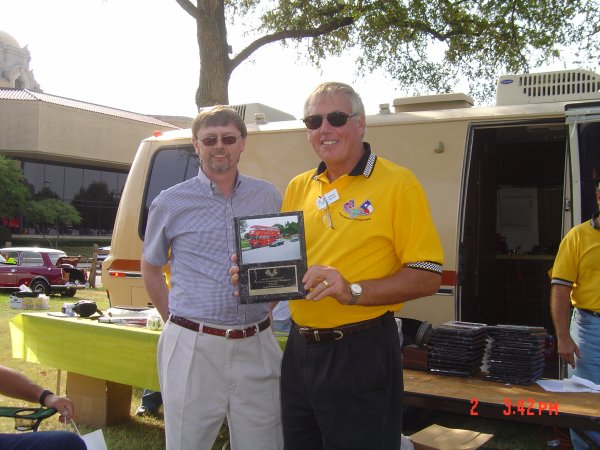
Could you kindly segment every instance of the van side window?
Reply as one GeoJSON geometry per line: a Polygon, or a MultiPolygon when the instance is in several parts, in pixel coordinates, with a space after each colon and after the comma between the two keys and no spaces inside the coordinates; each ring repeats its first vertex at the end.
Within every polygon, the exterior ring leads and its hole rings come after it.
{"type": "Polygon", "coordinates": [[[149,208],[153,200],[161,191],[169,188],[177,184],[197,176],[199,168],[199,159],[191,143],[187,146],[169,147],[162,148],[156,153],[149,170],[149,175],[145,189],[145,196],[142,215],[139,230],[140,237],[143,241],[145,232],[149,208]]]}

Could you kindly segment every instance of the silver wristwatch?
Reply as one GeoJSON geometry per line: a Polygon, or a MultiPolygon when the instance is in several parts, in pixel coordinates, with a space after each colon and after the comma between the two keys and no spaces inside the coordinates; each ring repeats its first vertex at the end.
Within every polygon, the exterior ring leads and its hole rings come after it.
{"type": "Polygon", "coordinates": [[[352,297],[351,301],[347,304],[351,305],[355,305],[357,304],[362,293],[362,286],[357,283],[353,283],[349,285],[352,297]]]}

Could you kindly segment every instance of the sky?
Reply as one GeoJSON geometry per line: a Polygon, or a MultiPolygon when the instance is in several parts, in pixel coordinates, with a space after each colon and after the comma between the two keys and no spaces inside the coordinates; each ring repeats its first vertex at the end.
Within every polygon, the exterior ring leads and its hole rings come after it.
{"type": "MultiPolygon", "coordinates": [[[[42,90],[46,93],[144,114],[185,116],[192,117],[196,115],[195,94],[198,85],[199,63],[195,21],[173,0],[0,0],[0,29],[15,38],[21,47],[27,46],[31,56],[30,67],[42,90]]],[[[255,53],[250,61],[245,61],[234,71],[229,84],[229,104],[261,103],[301,118],[304,99],[318,83],[325,81],[341,81],[352,85],[362,97],[367,114],[376,114],[381,103],[392,103],[394,98],[406,96],[396,83],[379,70],[363,78],[356,78],[352,56],[328,59],[320,71],[301,59],[293,47],[283,48],[277,44],[271,44],[255,53]]],[[[241,28],[229,27],[230,42],[242,42],[241,28]]]]}

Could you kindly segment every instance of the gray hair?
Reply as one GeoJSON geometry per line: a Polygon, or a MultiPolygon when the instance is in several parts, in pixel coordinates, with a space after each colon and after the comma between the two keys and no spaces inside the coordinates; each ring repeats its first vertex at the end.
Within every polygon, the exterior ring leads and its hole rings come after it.
{"type": "Polygon", "coordinates": [[[324,82],[317,86],[307,98],[304,105],[304,116],[308,116],[308,108],[311,102],[315,98],[324,97],[328,95],[336,95],[338,94],[346,96],[350,100],[352,107],[352,113],[358,114],[361,118],[365,118],[365,111],[363,103],[358,93],[349,85],[339,82],[324,82]]]}

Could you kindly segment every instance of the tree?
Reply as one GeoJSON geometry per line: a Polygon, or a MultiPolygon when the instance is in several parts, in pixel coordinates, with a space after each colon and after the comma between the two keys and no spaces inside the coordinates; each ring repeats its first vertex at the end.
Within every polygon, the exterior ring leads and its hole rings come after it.
{"type": "Polygon", "coordinates": [[[37,201],[33,201],[28,203],[25,209],[25,214],[28,222],[36,229],[36,233],[41,234],[51,246],[57,248],[61,226],[66,226],[77,225],[81,222],[81,218],[77,210],[72,206],[60,200],[51,198],[47,198],[37,201]],[[48,227],[53,227],[56,231],[54,243],[47,234],[48,227]]]}
{"type": "Polygon", "coordinates": [[[0,201],[0,217],[10,218],[17,217],[21,212],[27,201],[29,195],[29,191],[24,183],[24,179],[23,174],[19,167],[17,162],[4,156],[0,155],[0,197],[3,201],[0,201]]]}
{"type": "Polygon", "coordinates": [[[365,74],[373,68],[383,68],[401,84],[417,93],[422,89],[446,93],[463,76],[471,81],[471,93],[480,98],[491,95],[497,75],[501,73],[526,71],[545,62],[559,60],[566,48],[573,43],[578,50],[574,56],[580,58],[574,63],[593,68],[600,56],[600,35],[599,0],[405,0],[357,0],[344,2],[337,0],[197,0],[195,5],[189,0],[175,0],[196,21],[200,60],[200,73],[196,99],[198,107],[228,103],[228,85],[232,72],[261,47],[273,43],[304,45],[305,58],[316,66],[328,56],[339,56],[352,49],[361,49],[357,62],[357,75],[365,74]],[[253,41],[231,57],[227,37],[227,23],[243,28],[253,41]],[[444,52],[440,60],[431,53],[433,43],[443,43],[444,52]]]}

